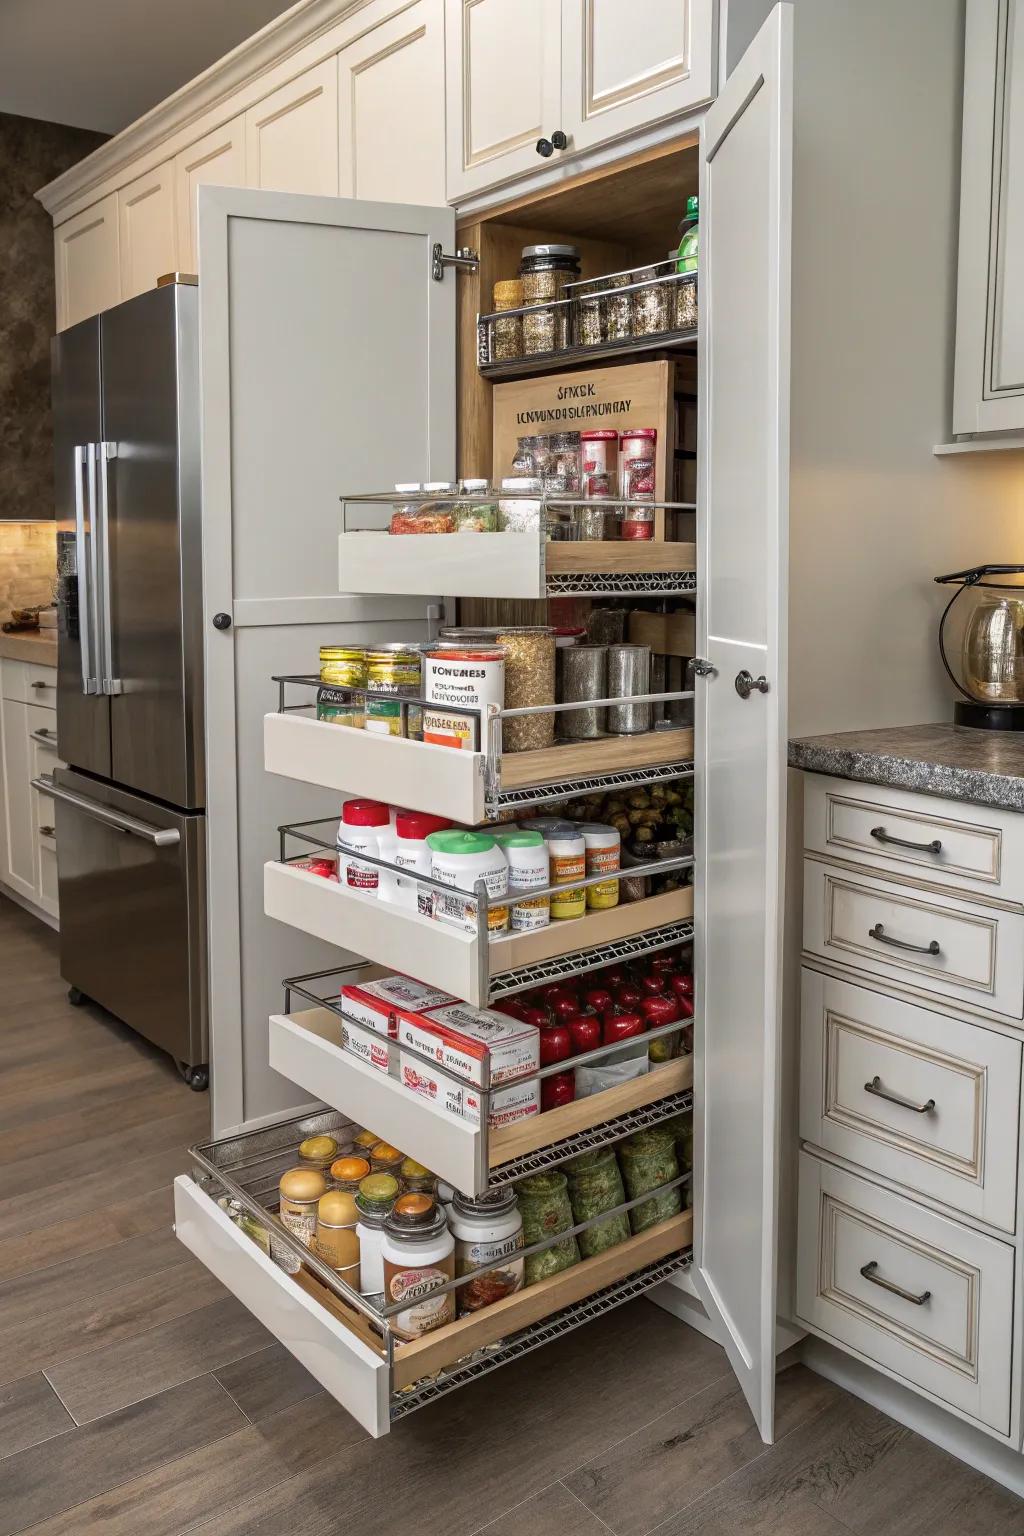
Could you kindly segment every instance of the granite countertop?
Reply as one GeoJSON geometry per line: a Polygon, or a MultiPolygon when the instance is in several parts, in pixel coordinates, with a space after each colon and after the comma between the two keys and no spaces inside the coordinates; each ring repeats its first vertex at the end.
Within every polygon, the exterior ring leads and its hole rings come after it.
{"type": "Polygon", "coordinates": [[[57,653],[57,632],[55,628],[35,631],[25,631],[14,633],[7,633],[0,630],[0,658],[33,663],[39,665],[56,667],[58,662],[57,653]]]}
{"type": "Polygon", "coordinates": [[[1024,813],[1024,733],[978,730],[945,723],[872,729],[790,740],[788,759],[791,766],[809,771],[1016,811],[1024,813]]]}

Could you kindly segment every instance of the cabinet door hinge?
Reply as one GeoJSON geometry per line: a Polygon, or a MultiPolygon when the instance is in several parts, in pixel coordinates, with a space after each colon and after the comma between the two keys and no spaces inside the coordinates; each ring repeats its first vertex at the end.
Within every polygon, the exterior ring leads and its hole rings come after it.
{"type": "Polygon", "coordinates": [[[431,276],[434,281],[439,282],[443,280],[445,267],[450,266],[462,271],[477,271],[479,267],[479,254],[470,248],[458,248],[454,255],[444,253],[441,242],[433,243],[431,276]]]}

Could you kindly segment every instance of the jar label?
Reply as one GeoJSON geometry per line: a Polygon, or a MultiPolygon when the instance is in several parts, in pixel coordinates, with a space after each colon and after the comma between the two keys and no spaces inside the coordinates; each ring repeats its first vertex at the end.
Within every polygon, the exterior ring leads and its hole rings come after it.
{"type": "Polygon", "coordinates": [[[516,931],[528,931],[547,926],[550,918],[550,901],[548,897],[540,897],[516,902],[511,906],[511,928],[516,931]]]}
{"type": "Polygon", "coordinates": [[[379,873],[376,867],[359,863],[353,860],[345,860],[346,883],[348,887],[359,890],[377,890],[379,883],[379,873]]]}
{"type": "Polygon", "coordinates": [[[452,1291],[431,1294],[437,1286],[454,1277],[454,1258],[450,1258],[443,1266],[428,1265],[421,1267],[399,1265],[384,1257],[384,1291],[389,1303],[404,1303],[403,1309],[391,1317],[391,1328],[406,1339],[414,1339],[453,1320],[455,1313],[454,1299],[452,1291]]]}
{"type": "Polygon", "coordinates": [[[313,1248],[316,1233],[317,1219],[315,1207],[311,1210],[289,1210],[282,1203],[279,1212],[281,1223],[307,1248],[313,1248]]]}

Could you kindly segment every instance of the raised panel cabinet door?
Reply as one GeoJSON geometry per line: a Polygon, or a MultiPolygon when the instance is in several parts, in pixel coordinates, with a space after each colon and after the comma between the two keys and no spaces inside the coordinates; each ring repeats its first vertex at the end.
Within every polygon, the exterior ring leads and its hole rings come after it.
{"type": "Polygon", "coordinates": [[[57,330],[63,330],[118,303],[121,297],[117,194],[113,192],[57,227],[54,232],[57,330]]]}
{"type": "Polygon", "coordinates": [[[197,272],[197,224],[196,191],[200,185],[224,185],[244,187],[246,183],[245,114],[240,115],[209,133],[175,157],[174,170],[177,228],[178,271],[193,273],[197,272]]]}
{"type": "Polygon", "coordinates": [[[448,201],[452,201],[550,163],[538,154],[537,144],[561,127],[561,30],[557,0],[445,0],[448,201]]]}
{"type": "Polygon", "coordinates": [[[119,252],[122,300],[126,300],[155,286],[158,278],[175,270],[177,254],[174,189],[174,162],[169,160],[118,191],[119,252]]]}
{"type": "Polygon", "coordinates": [[[966,17],[959,254],[953,428],[957,434],[1024,429],[1024,107],[1024,7],[1019,0],[968,0],[966,17]]]}
{"type": "Polygon", "coordinates": [[[562,0],[562,117],[559,125],[570,138],[570,148],[582,150],[668,117],[690,110],[712,99],[715,51],[713,0],[632,0],[625,9],[619,0],[562,0]]]}
{"type": "Polygon", "coordinates": [[[2,717],[3,805],[5,841],[5,856],[0,880],[29,900],[36,901],[38,894],[38,870],[37,837],[34,810],[34,792],[31,787],[32,765],[32,745],[30,740],[29,705],[4,698],[0,703],[2,717]]]}
{"type": "Polygon", "coordinates": [[[694,1284],[719,1333],[764,1440],[773,1437],[777,1277],[780,1031],[786,788],[786,574],[788,558],[790,267],[792,126],[792,6],[777,5],[705,118],[701,155],[700,354],[702,446],[698,498],[698,648],[712,670],[695,681],[696,840],[700,858],[695,896],[695,1160],[694,1284]]]}
{"type": "Polygon", "coordinates": [[[288,82],[245,113],[245,162],[248,185],[266,189],[336,196],[338,189],[338,106],[336,61],[332,56],[288,82]]]}
{"type": "Polygon", "coordinates": [[[445,200],[444,0],[419,0],[343,50],[338,55],[338,131],[340,170],[339,192],[343,196],[435,205],[445,200]]]}

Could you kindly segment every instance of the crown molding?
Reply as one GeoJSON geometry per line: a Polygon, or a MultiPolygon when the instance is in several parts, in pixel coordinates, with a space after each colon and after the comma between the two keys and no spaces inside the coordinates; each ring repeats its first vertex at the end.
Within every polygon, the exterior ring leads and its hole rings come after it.
{"type": "Polygon", "coordinates": [[[110,181],[193,123],[213,111],[245,85],[370,4],[372,0],[302,0],[266,26],[35,194],[46,210],[57,222],[89,193],[109,189],[110,181]]]}

